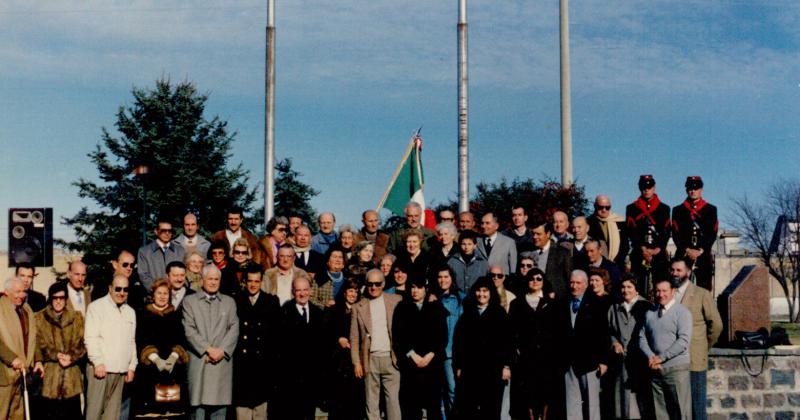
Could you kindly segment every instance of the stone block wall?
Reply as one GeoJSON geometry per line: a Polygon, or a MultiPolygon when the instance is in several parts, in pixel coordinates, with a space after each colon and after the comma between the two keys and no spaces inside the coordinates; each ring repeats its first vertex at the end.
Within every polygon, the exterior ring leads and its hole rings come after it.
{"type": "Polygon", "coordinates": [[[712,349],[709,359],[709,370],[707,375],[708,395],[707,406],[709,420],[800,420],[800,349],[784,350],[752,350],[712,349]],[[767,359],[763,359],[765,352],[767,359]]]}

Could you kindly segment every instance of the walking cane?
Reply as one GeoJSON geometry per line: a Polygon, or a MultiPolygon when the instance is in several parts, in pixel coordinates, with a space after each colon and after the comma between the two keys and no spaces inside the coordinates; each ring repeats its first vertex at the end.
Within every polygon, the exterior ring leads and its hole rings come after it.
{"type": "Polygon", "coordinates": [[[29,401],[29,396],[27,386],[26,373],[25,369],[22,369],[23,387],[23,396],[24,406],[25,420],[31,420],[30,414],[29,401]]]}

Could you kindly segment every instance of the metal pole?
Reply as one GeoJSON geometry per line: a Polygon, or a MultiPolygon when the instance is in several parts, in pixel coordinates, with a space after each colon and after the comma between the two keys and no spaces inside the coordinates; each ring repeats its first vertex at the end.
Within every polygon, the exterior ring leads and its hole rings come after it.
{"type": "Polygon", "coordinates": [[[266,52],[265,109],[265,201],[265,224],[274,216],[274,175],[275,153],[275,129],[274,124],[275,102],[275,23],[274,19],[275,9],[274,0],[267,0],[266,52]]]}
{"type": "Polygon", "coordinates": [[[560,79],[561,101],[561,153],[562,185],[566,187],[573,183],[572,148],[571,111],[570,76],[569,51],[569,27],[568,0],[560,0],[560,79]]]}
{"type": "Polygon", "coordinates": [[[468,50],[467,37],[467,0],[459,0],[459,11],[457,28],[458,50],[457,64],[458,84],[458,208],[460,212],[469,211],[469,160],[468,121],[468,63],[467,54],[468,50]]]}

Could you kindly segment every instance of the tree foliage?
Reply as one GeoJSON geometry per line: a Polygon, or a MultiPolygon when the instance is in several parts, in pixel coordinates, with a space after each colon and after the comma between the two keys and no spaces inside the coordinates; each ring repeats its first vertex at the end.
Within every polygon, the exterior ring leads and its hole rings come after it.
{"type": "Polygon", "coordinates": [[[741,232],[745,241],[753,247],[761,261],[780,285],[787,300],[790,318],[794,322],[800,322],[800,313],[798,306],[798,297],[800,297],[800,213],[800,180],[784,180],[771,185],[766,192],[764,199],[755,202],[744,196],[734,200],[735,227],[741,232]]]}
{"type": "Polygon", "coordinates": [[[60,243],[69,249],[83,253],[83,260],[89,267],[90,279],[108,275],[109,263],[120,248],[135,252],[142,243],[143,220],[150,241],[156,215],[167,215],[179,226],[179,218],[184,211],[191,210],[197,214],[203,234],[223,229],[226,218],[226,210],[232,206],[241,206],[248,214],[257,192],[248,188],[248,173],[240,164],[229,169],[230,150],[236,134],[228,132],[227,123],[216,117],[205,119],[204,112],[208,95],[199,93],[191,81],[172,85],[169,80],[157,80],[154,89],[133,88],[133,104],[118,108],[115,125],[118,133],[113,134],[103,127],[101,141],[88,156],[97,169],[100,183],[82,178],[73,183],[78,189],[78,196],[93,201],[98,211],[85,206],[75,216],[65,218],[63,222],[75,229],[76,241],[60,243]],[[134,175],[134,169],[143,165],[149,169],[147,175],[134,175]]]}
{"type": "Polygon", "coordinates": [[[292,159],[286,158],[277,163],[275,167],[275,180],[274,213],[280,216],[288,216],[294,214],[299,215],[311,228],[314,232],[317,228],[317,212],[310,204],[311,199],[319,194],[317,190],[299,180],[302,174],[292,168],[292,159]]]}
{"type": "MultiPolygon", "coordinates": [[[[511,222],[511,211],[512,205],[522,205],[528,213],[529,224],[550,218],[556,210],[564,211],[571,218],[580,215],[588,214],[588,201],[585,196],[584,187],[576,184],[564,189],[561,184],[551,179],[545,179],[537,182],[529,178],[523,180],[516,178],[510,182],[504,178],[498,183],[488,184],[484,182],[478,183],[476,193],[470,202],[470,211],[479,216],[490,211],[497,216],[502,227],[510,226],[511,222]]],[[[457,211],[457,202],[451,201],[435,208],[436,213],[444,209],[457,211]]]]}

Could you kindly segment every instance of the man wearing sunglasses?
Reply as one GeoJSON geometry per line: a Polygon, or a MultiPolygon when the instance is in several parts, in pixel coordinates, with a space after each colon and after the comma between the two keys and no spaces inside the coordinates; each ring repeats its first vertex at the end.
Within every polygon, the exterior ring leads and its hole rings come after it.
{"type": "Polygon", "coordinates": [[[585,220],[589,226],[589,237],[605,241],[607,245],[608,251],[607,258],[615,262],[619,268],[624,267],[626,257],[630,249],[626,224],[624,216],[611,212],[611,199],[606,195],[598,195],[595,200],[594,205],[594,213],[585,220]]]}
{"type": "Polygon", "coordinates": [[[89,362],[87,369],[88,390],[86,396],[86,418],[108,420],[120,419],[123,385],[132,382],[138,361],[135,341],[136,319],[134,310],[126,303],[129,291],[129,280],[124,275],[116,274],[113,279],[107,295],[91,303],[87,310],[84,336],[89,362]]]}
{"type": "Polygon", "coordinates": [[[162,216],[158,218],[156,230],[154,230],[155,240],[140,248],[138,252],[138,268],[137,270],[141,284],[148,290],[155,279],[163,276],[166,271],[166,266],[173,261],[183,261],[185,256],[185,251],[182,246],[172,240],[174,234],[174,230],[171,221],[162,216]]]}
{"type": "Polygon", "coordinates": [[[386,420],[401,420],[399,400],[400,374],[392,340],[392,322],[395,309],[402,299],[400,295],[382,293],[386,282],[382,273],[379,269],[373,269],[366,273],[366,299],[362,299],[352,307],[352,320],[350,333],[351,353],[355,376],[360,379],[365,377],[366,401],[366,411],[368,420],[381,420],[380,410],[381,390],[385,390],[386,420]]]}
{"type": "Polygon", "coordinates": [[[688,176],[685,185],[688,198],[681,204],[672,209],[672,223],[673,239],[676,245],[676,251],[675,256],[688,260],[698,286],[713,291],[712,284],[713,262],[711,249],[716,239],[718,227],[717,208],[704,200],[702,196],[703,188],[703,179],[699,176],[688,176]]]}

